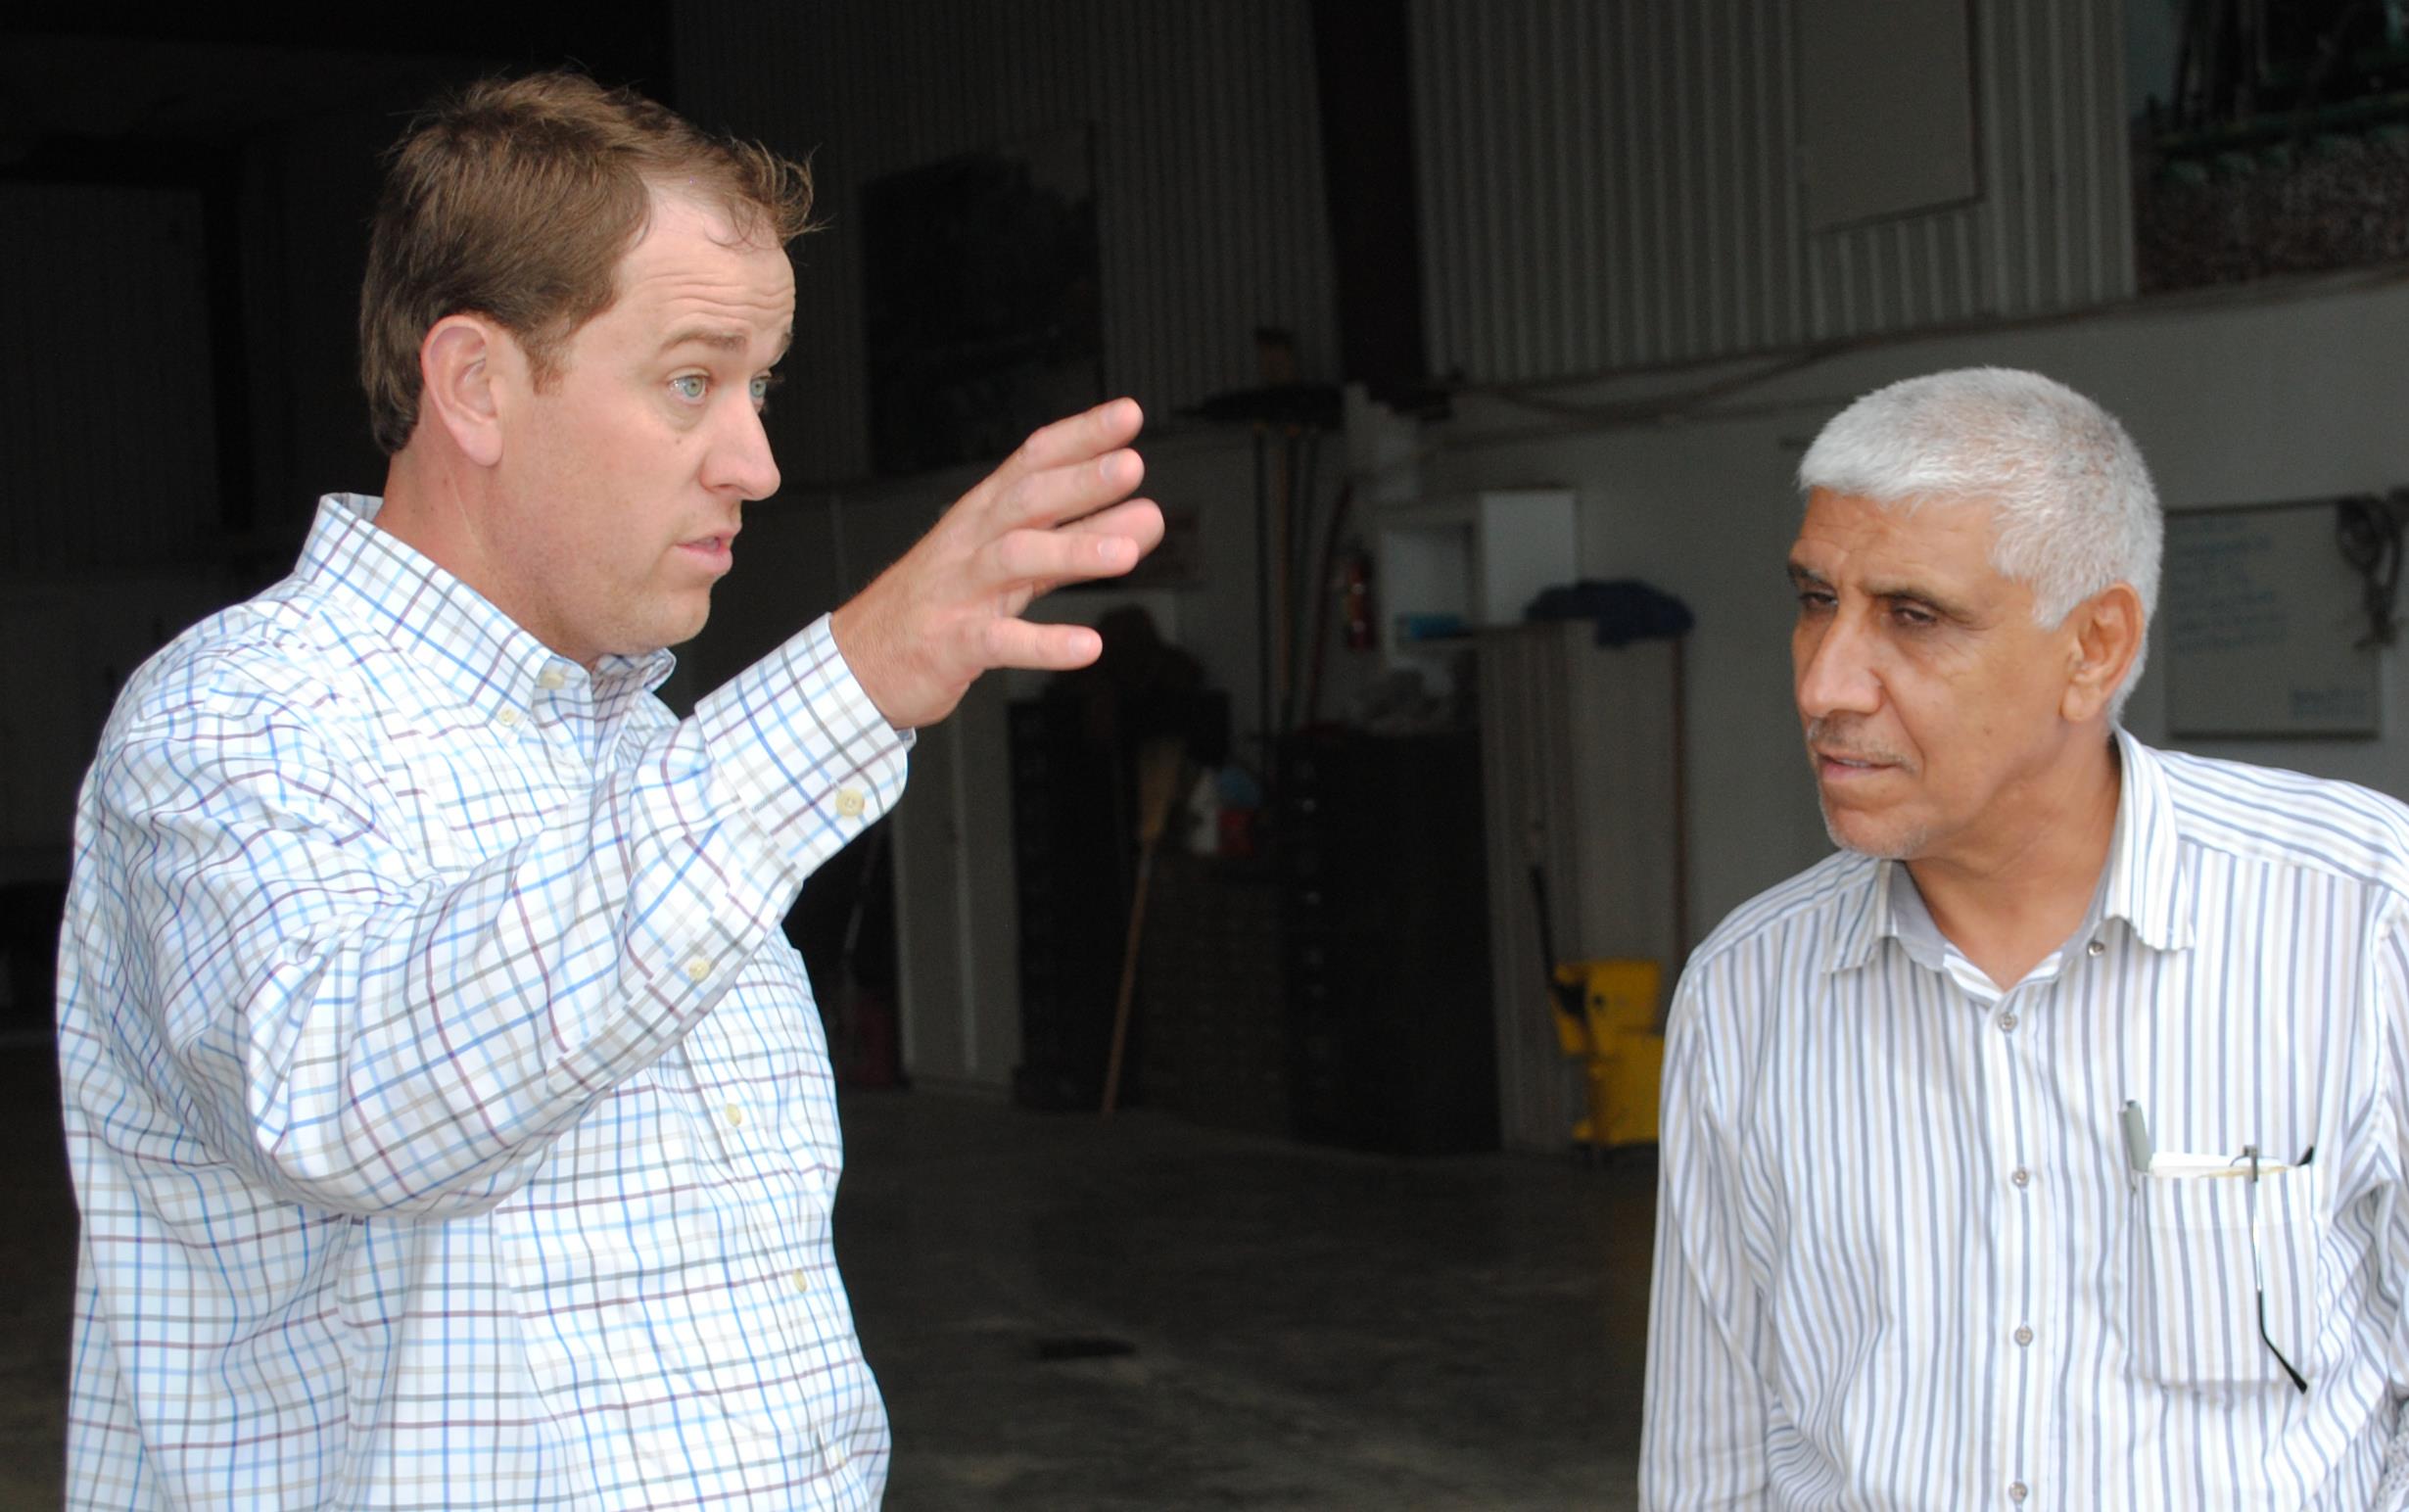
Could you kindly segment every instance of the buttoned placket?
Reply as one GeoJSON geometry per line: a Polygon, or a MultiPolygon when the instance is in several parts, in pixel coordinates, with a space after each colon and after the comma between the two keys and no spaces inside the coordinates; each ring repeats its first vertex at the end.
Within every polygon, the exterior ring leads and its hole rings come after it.
{"type": "MultiPolygon", "coordinates": [[[[540,739],[551,769],[564,793],[584,794],[590,790],[610,732],[604,729],[599,693],[592,677],[571,663],[556,659],[544,663],[523,689],[532,718],[520,723],[521,738],[540,739]]],[[[697,939],[668,964],[693,987],[705,988],[722,969],[712,943],[697,939]]],[[[715,1131],[730,1158],[736,1157],[735,1141],[746,1114],[740,1100],[720,1097],[713,1099],[715,1131]]]]}
{"type": "Polygon", "coordinates": [[[2027,1021],[2048,985],[2027,980],[1987,1004],[1968,993],[1968,1004],[1983,1016],[1978,1019],[1986,1131],[1992,1154],[1995,1267],[1985,1354],[2000,1363],[1991,1378],[2001,1385],[1994,1408],[1993,1456],[1999,1486],[2030,1487],[2035,1472],[2029,1457],[2036,1436],[2034,1381],[2040,1376],[2039,1265],[2045,1205],[2034,1200],[2033,1029],[2027,1021]]]}
{"type": "MultiPolygon", "coordinates": [[[[684,1042],[685,1062],[709,1119],[713,1158],[735,1173],[736,1179],[777,1183],[777,1171],[812,1144],[795,1129],[774,1128],[780,1110],[768,1093],[757,1097],[732,1070],[752,1059],[750,1038],[764,1027],[743,1019],[737,1002],[726,997],[697,1022],[684,1042]]],[[[783,1253],[760,1281],[785,1294],[784,1303],[798,1338],[809,1338],[821,1329],[821,1305],[815,1295],[814,1267],[829,1262],[826,1247],[834,1182],[830,1170],[808,1162],[792,1175],[803,1211],[800,1223],[792,1222],[786,1202],[748,1204],[736,1215],[732,1242],[757,1253],[783,1253]]],[[[826,1475],[845,1474],[848,1454],[841,1443],[815,1429],[810,1446],[826,1475]]],[[[731,1337],[701,1337],[694,1340],[713,1360],[742,1352],[743,1341],[731,1337]]],[[[749,985],[736,985],[731,993],[753,991],[749,985]]]]}
{"type": "Polygon", "coordinates": [[[1986,1504],[2027,1505],[2048,1484],[2050,1391],[2066,1344],[2058,1226],[2061,1193],[2043,1164],[2047,1107],[2042,1095],[2053,1067],[2046,1063],[2048,1017],[2068,995],[2067,977],[2103,954],[2096,929],[2080,950],[2071,944],[2038,965],[2021,982],[1988,1002],[1969,992],[1981,1018],[1987,1116],[2001,1178],[1996,1185],[1999,1253],[1993,1320],[2002,1391],[1997,1406],[1995,1478],[1986,1504]]]}
{"type": "MultiPolygon", "coordinates": [[[[681,1043],[681,1057],[701,1112],[707,1158],[727,1169],[731,1181],[768,1192],[790,1180],[793,1201],[747,1202],[732,1212],[728,1240],[746,1258],[746,1269],[762,1264],[752,1279],[779,1297],[798,1340],[827,1332],[828,1309],[816,1276],[829,1261],[827,1237],[835,1182],[833,1168],[815,1162],[795,1164],[814,1144],[802,1128],[781,1121],[794,1111],[780,1103],[779,1091],[747,1073],[764,1049],[758,1037],[778,1032],[757,998],[757,976],[770,964],[723,957],[708,941],[694,941],[674,964],[696,988],[721,992],[712,1009],[698,1016],[681,1043]]],[[[841,782],[821,801],[818,812],[851,836],[871,823],[874,785],[857,778],[841,782]]],[[[704,1321],[690,1341],[699,1358],[719,1361],[762,1346],[760,1340],[718,1335],[714,1321],[704,1321]]],[[[852,1477],[848,1445],[816,1430],[809,1445],[827,1476],[852,1477]]],[[[748,1333],[768,1324],[757,1312],[748,1333]]],[[[607,750],[609,733],[601,731],[594,736],[607,750]]],[[[589,729],[605,723],[597,716],[585,721],[589,729]]]]}
{"type": "Polygon", "coordinates": [[[2056,1231],[2063,1193],[2046,1186],[2049,1173],[2036,1167],[2046,1117],[2040,1095],[2053,1068],[2046,1063],[2043,1024],[2074,991],[2069,977],[2093,968],[2107,948],[2096,922],[1987,1008],[1983,1032],[1995,1052],[1984,1057],[1985,1068],[1998,1067],[1992,1130],[2006,1139],[2005,1181],[1999,1186],[2005,1213],[1997,1316],[2006,1367],[2000,1378],[2010,1386],[2000,1403],[2001,1494],[2010,1506],[2030,1505],[2048,1484],[2050,1389],[2066,1344],[2061,1246],[2056,1231]]]}
{"type": "Polygon", "coordinates": [[[577,736],[580,725],[578,701],[590,695],[590,688],[572,685],[572,675],[560,661],[547,662],[518,691],[525,709],[517,719],[505,718],[505,723],[514,726],[521,737],[538,739],[549,769],[566,790],[581,790],[590,778],[591,763],[577,736]]]}
{"type": "MultiPolygon", "coordinates": [[[[591,675],[571,663],[556,661],[545,666],[535,679],[530,700],[545,712],[544,723],[554,735],[554,761],[587,781],[602,769],[616,721],[605,721],[603,689],[598,688],[591,675]]],[[[622,702],[618,719],[624,720],[627,714],[622,702]]]]}
{"type": "Polygon", "coordinates": [[[1997,1257],[1988,1324],[1990,1358],[2000,1362],[1991,1458],[1978,1504],[2026,1504],[2048,1482],[2048,1383],[2055,1379],[2066,1339],[2057,1232],[2063,1212],[2041,1165],[2045,1106],[2041,1094],[2050,1071],[2036,1018],[2065,997],[2067,979],[2106,954],[2102,921],[2096,916],[2068,942],[2003,993],[1945,938],[1914,900],[1898,931],[1913,958],[1950,982],[1978,1018],[1976,1062],[1982,1088],[1981,1115],[1992,1162],[1992,1233],[1997,1257]]]}

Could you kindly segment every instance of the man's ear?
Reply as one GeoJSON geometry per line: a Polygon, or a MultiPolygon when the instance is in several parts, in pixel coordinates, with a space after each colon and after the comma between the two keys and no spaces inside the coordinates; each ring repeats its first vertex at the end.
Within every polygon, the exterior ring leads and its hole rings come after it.
{"type": "Polygon", "coordinates": [[[2061,702],[2061,716],[2071,723],[2085,723],[2108,707],[2143,645],[2146,629],[2140,597],[2130,585],[2119,581],[2073,609],[2067,627],[2074,632],[2069,648],[2069,678],[2061,702]]]}
{"type": "Polygon", "coordinates": [[[459,313],[444,317],[431,327],[421,345],[419,356],[422,381],[419,423],[439,425],[466,459],[489,468],[498,464],[502,449],[497,383],[504,375],[496,371],[518,355],[507,335],[479,315],[459,313]]]}

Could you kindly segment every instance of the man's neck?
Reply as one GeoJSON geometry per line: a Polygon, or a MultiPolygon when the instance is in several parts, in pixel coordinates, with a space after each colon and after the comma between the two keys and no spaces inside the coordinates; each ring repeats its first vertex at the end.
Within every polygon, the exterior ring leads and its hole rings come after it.
{"type": "Polygon", "coordinates": [[[2120,760],[2112,736],[2105,736],[2064,774],[2037,787],[2018,827],[1999,851],[1966,859],[1923,858],[1906,864],[1927,910],[1943,934],[2001,988],[2011,987],[2067,939],[2085,919],[2113,846],[2121,788],[2120,760]]]}
{"type": "Polygon", "coordinates": [[[394,457],[389,467],[376,525],[463,581],[475,586],[480,560],[479,544],[462,503],[463,478],[413,449],[394,457]]]}

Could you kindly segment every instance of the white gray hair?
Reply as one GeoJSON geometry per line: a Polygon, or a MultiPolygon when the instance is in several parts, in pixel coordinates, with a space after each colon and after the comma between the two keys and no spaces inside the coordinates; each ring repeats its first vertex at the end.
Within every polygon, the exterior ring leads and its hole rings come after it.
{"type": "MultiPolygon", "coordinates": [[[[2079,603],[2118,581],[2131,585],[2142,602],[2145,633],[2155,613],[2164,527],[2155,490],[2138,448],[2118,420],[2083,395],[2039,374],[2004,368],[1966,368],[1900,381],[1862,397],[1825,426],[1809,449],[1797,473],[1802,497],[1817,489],[1909,510],[1929,502],[1985,504],[1993,518],[1992,566],[2034,589],[2036,622],[2054,629],[2079,603]]],[[[2111,719],[2119,717],[2147,659],[2146,635],[2111,703],[2111,719]]]]}

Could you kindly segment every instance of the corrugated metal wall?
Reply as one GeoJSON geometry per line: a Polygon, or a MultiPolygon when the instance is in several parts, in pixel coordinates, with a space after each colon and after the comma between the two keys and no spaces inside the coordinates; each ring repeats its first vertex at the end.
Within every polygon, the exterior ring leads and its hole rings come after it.
{"type": "Polygon", "coordinates": [[[1785,0],[1412,0],[1417,143],[1432,366],[1485,383],[1538,380],[2094,304],[2131,293],[2131,231],[2121,75],[2122,7],[2113,0],[1970,0],[1981,199],[1965,206],[1818,235],[1805,230],[1796,157],[1795,14],[1785,0]]]}
{"type": "Polygon", "coordinates": [[[1133,394],[1159,416],[1217,392],[1258,382],[1252,333],[1259,324],[1295,329],[1307,374],[1334,370],[1336,340],[1309,10],[1296,0],[1215,0],[1215,4],[1129,5],[1113,0],[1028,0],[1005,7],[968,0],[835,0],[807,7],[684,0],[676,8],[677,101],[693,118],[813,158],[827,230],[802,244],[796,355],[789,359],[783,461],[793,482],[860,477],[868,468],[858,186],[868,179],[975,149],[1028,142],[1082,122],[1094,122],[1108,389],[1133,394]]]}
{"type": "Polygon", "coordinates": [[[197,192],[174,189],[15,182],[0,184],[0,286],[39,296],[0,300],[0,575],[30,578],[125,562],[171,562],[218,525],[218,482],[201,200],[197,192]],[[140,416],[138,434],[127,433],[128,414],[140,416]]]}

